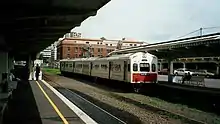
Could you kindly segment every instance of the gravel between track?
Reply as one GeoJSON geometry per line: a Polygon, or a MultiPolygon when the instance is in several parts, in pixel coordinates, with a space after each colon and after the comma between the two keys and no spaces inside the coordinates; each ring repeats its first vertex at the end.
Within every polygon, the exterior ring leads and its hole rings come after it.
{"type": "MultiPolygon", "coordinates": [[[[171,123],[175,124],[184,123],[184,122],[178,119],[170,117],[166,115],[155,113],[152,112],[128,102],[125,102],[114,97],[116,95],[121,96],[125,98],[131,99],[140,103],[141,104],[146,105],[150,105],[169,110],[169,111],[177,113],[185,116],[191,118],[195,118],[193,119],[199,120],[205,123],[216,123],[220,122],[220,121],[219,117],[214,114],[211,114],[207,113],[194,109],[188,108],[187,106],[176,104],[171,103],[155,98],[149,97],[144,95],[131,93],[123,93],[110,91],[105,89],[86,84],[76,80],[60,76],[55,75],[51,76],[52,75],[48,75],[46,76],[63,87],[82,93],[97,100],[98,100],[107,105],[112,106],[122,111],[128,112],[129,113],[137,117],[142,123],[147,124],[151,123],[166,124],[171,123]]],[[[55,86],[54,84],[50,82],[50,84],[55,86]]],[[[111,114],[116,114],[118,113],[114,112],[111,114]]]]}

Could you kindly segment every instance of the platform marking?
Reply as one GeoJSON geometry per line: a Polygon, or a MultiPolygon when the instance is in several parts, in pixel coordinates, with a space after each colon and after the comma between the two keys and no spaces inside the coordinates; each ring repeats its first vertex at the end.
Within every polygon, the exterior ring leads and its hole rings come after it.
{"type": "Polygon", "coordinates": [[[43,80],[41,80],[50,90],[54,92],[54,94],[55,94],[69,107],[73,112],[77,114],[77,116],[81,118],[82,120],[83,121],[87,124],[99,124],[96,122],[84,112],[75,105],[64,96],[49,84],[45,81],[43,80]]]}
{"type": "Polygon", "coordinates": [[[68,122],[64,117],[57,107],[49,97],[41,86],[37,80],[36,82],[37,84],[43,93],[44,95],[50,103],[56,112],[62,120],[64,123],[65,124],[70,124],[68,122]]]}

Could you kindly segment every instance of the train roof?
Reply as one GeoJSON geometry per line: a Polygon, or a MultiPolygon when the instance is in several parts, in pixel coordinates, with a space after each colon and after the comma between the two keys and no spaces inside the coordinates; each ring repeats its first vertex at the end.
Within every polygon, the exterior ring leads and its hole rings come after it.
{"type": "Polygon", "coordinates": [[[124,54],[114,55],[107,57],[102,57],[104,58],[97,57],[83,58],[68,59],[59,60],[62,61],[95,61],[110,60],[124,60],[129,59],[133,56],[141,55],[146,54],[154,56],[152,54],[148,53],[140,52],[136,52],[138,53],[130,53],[124,54]]]}
{"type": "Polygon", "coordinates": [[[59,61],[91,61],[96,59],[100,57],[91,57],[89,58],[81,58],[67,59],[63,59],[59,61]]]}

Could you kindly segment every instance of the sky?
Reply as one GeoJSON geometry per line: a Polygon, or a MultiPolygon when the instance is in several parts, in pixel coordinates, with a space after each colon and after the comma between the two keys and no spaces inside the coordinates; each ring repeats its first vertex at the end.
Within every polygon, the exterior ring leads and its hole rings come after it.
{"type": "MultiPolygon", "coordinates": [[[[82,33],[82,36],[88,38],[99,38],[104,37],[108,39],[121,39],[124,37],[128,39],[135,40],[146,41],[147,43],[151,43],[169,40],[175,39],[188,33],[200,28],[220,26],[220,0],[112,0],[98,11],[96,16],[89,17],[89,18],[82,22],[80,27],[77,27],[71,30],[82,33]]],[[[202,30],[206,33],[210,33],[220,31],[220,28],[202,30]]],[[[199,31],[193,34],[187,36],[199,35],[199,31]]]]}

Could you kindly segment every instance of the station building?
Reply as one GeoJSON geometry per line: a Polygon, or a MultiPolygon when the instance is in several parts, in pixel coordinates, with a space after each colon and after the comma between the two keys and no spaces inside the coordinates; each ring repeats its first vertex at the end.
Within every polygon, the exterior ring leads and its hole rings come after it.
{"type": "MultiPolygon", "coordinates": [[[[96,57],[107,56],[108,54],[109,53],[115,50],[120,40],[110,40],[102,38],[100,39],[85,38],[77,37],[64,37],[57,45],[57,58],[58,60],[70,58],[80,58],[83,53],[83,49],[85,46],[86,45],[90,46],[90,50],[91,54],[92,57],[96,57]]],[[[136,46],[146,45],[148,43],[139,41],[133,40],[128,40],[124,38],[123,37],[122,48],[136,46]]]]}

